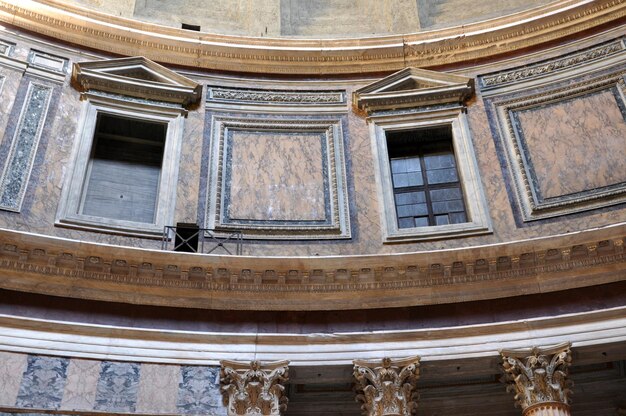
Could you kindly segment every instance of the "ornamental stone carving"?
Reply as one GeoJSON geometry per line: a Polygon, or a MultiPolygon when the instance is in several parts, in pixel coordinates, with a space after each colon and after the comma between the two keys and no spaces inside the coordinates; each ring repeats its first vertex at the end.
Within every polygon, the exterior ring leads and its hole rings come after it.
{"type": "Polygon", "coordinates": [[[284,384],[288,379],[288,360],[262,364],[258,361],[246,363],[224,360],[221,362],[220,380],[223,403],[226,407],[228,416],[278,416],[286,410],[288,400],[284,395],[284,384]]]}
{"type": "Polygon", "coordinates": [[[354,360],[354,375],[356,379],[357,400],[363,403],[361,408],[364,416],[410,416],[416,413],[418,394],[416,388],[417,381],[419,377],[419,356],[395,360],[386,357],[381,361],[370,361],[354,360]]]}
{"type": "Polygon", "coordinates": [[[571,343],[564,343],[550,348],[542,349],[535,347],[529,350],[501,351],[503,362],[503,369],[505,374],[502,380],[507,383],[507,391],[515,393],[515,404],[523,409],[523,416],[550,414],[561,415],[569,415],[569,405],[572,383],[568,378],[568,370],[571,363],[571,343]],[[546,406],[551,409],[548,413],[546,406]]]}

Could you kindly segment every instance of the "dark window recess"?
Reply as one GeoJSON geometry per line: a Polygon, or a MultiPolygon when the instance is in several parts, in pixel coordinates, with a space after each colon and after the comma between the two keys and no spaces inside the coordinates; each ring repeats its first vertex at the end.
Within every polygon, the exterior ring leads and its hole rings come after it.
{"type": "Polygon", "coordinates": [[[194,31],[199,31],[201,30],[201,26],[199,25],[194,25],[183,23],[182,24],[182,29],[194,31]]]}
{"type": "Polygon", "coordinates": [[[440,127],[387,133],[387,142],[398,225],[399,229],[427,226],[464,223],[467,219],[463,194],[459,179],[452,143],[452,135],[451,126],[440,127]]]}
{"type": "Polygon", "coordinates": [[[165,124],[127,118],[102,113],[98,115],[90,159],[79,205],[79,214],[112,219],[146,223],[154,223],[158,199],[158,194],[167,128],[165,124]]]}
{"type": "Polygon", "coordinates": [[[198,225],[194,223],[179,223],[176,224],[175,233],[175,240],[174,251],[198,253],[198,246],[200,229],[198,225]]]}

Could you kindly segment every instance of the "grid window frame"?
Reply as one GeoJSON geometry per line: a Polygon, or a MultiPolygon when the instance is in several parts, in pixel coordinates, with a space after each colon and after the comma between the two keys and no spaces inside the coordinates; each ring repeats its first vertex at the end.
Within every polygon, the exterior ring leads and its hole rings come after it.
{"type": "Polygon", "coordinates": [[[377,164],[376,175],[383,228],[383,242],[388,243],[407,241],[423,241],[492,233],[492,226],[487,203],[481,181],[464,108],[459,105],[435,109],[428,109],[407,113],[381,112],[370,117],[370,135],[377,164]],[[401,228],[398,221],[388,144],[388,136],[401,132],[431,129],[438,127],[449,127],[451,131],[451,143],[456,162],[457,172],[465,206],[466,222],[453,224],[420,226],[401,228]]]}

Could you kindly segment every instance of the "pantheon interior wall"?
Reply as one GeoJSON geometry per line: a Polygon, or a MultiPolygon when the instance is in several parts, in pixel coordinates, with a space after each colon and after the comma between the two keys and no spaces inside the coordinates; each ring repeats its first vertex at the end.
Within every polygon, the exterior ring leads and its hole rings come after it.
{"type": "MultiPolygon", "coordinates": [[[[626,237],[626,5],[619,0],[470,2],[465,0],[314,0],[161,1],[151,0],[9,0],[0,2],[0,414],[50,414],[227,415],[222,361],[289,361],[288,406],[275,415],[360,414],[354,391],[354,367],[368,360],[420,358],[418,415],[520,415],[501,380],[506,351],[535,353],[563,348],[576,400],[559,404],[576,415],[605,416],[626,413],[626,276],[624,244],[626,237]],[[427,170],[425,164],[397,175],[392,166],[411,146],[427,153],[437,140],[437,152],[452,154],[464,219],[457,224],[401,227],[397,177],[427,170]],[[175,239],[162,228],[190,223],[209,230],[199,254],[171,251],[175,239]],[[439,138],[407,139],[406,132],[426,132],[439,138]],[[108,206],[123,206],[128,212],[107,214],[108,206]],[[125,151],[105,148],[123,140],[125,151]],[[132,185],[135,174],[150,185],[132,185]],[[181,28],[181,24],[199,26],[200,32],[181,28]]],[[[435,169],[451,169],[443,157],[435,169]]]]}

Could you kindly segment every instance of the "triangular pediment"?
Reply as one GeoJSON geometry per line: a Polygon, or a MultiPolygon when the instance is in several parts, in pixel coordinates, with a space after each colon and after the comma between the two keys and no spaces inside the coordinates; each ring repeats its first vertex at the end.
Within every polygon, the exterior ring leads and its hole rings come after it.
{"type": "Polygon", "coordinates": [[[72,76],[73,85],[82,92],[93,91],[99,91],[138,98],[180,104],[184,107],[188,107],[198,102],[201,96],[201,85],[192,80],[177,73],[144,57],[131,57],[116,59],[95,61],[79,62],[74,64],[72,76]]]}
{"type": "Polygon", "coordinates": [[[437,104],[445,104],[453,102],[463,103],[470,98],[474,91],[474,79],[452,74],[409,67],[388,76],[365,86],[353,92],[353,102],[356,108],[369,114],[373,111],[426,106],[437,104]]]}

